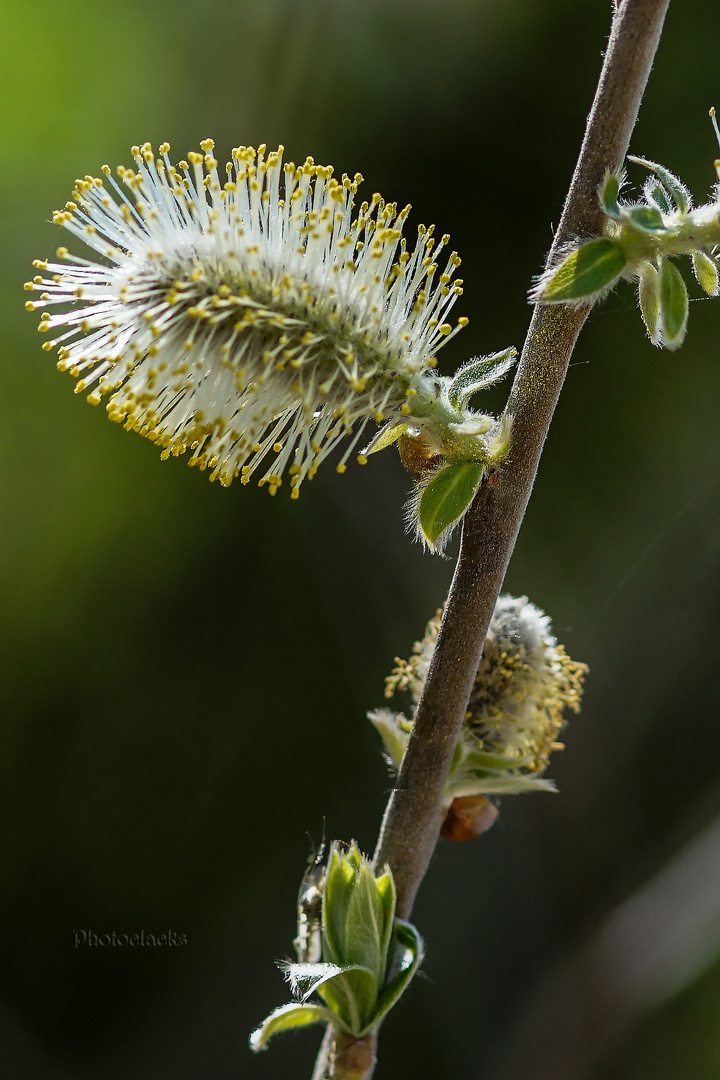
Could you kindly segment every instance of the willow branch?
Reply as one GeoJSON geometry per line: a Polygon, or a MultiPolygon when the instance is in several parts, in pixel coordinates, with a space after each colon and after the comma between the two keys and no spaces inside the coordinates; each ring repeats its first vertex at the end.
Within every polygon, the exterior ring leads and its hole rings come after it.
{"type": "MultiPolygon", "coordinates": [[[[398,894],[397,916],[407,920],[439,835],[443,791],[481,656],[488,628],[537,473],[540,456],[577,337],[587,317],[590,308],[535,307],[507,407],[513,419],[511,454],[481,487],[465,519],[459,557],[444,614],[434,658],[417,711],[409,744],[387,807],[375,855],[376,865],[390,864],[398,894]]],[[[548,260],[548,266],[568,239],[598,233],[602,218],[596,193],[606,168],[618,169],[623,163],[659,40],[669,0],[623,0],[615,12],[605,59],[580,154],[548,260]]]]}
{"type": "MultiPolygon", "coordinates": [[[[577,338],[590,308],[536,307],[533,314],[507,408],[513,419],[511,452],[505,462],[483,483],[465,519],[460,551],[434,655],[401,769],[386,809],[375,855],[376,866],[391,865],[397,889],[397,916],[407,920],[439,836],[443,790],[482,653],[488,627],[532,489],[542,449],[577,338]]],[[[615,10],[608,47],[580,153],[547,265],[570,238],[597,233],[602,220],[596,193],[606,168],[617,169],[623,163],[659,40],[669,0],[622,0],[615,10]]],[[[321,1048],[313,1080],[341,1076],[334,1066],[336,1038],[330,1029],[321,1048]]],[[[363,1079],[369,1078],[374,1068],[370,1063],[363,1079]]]]}

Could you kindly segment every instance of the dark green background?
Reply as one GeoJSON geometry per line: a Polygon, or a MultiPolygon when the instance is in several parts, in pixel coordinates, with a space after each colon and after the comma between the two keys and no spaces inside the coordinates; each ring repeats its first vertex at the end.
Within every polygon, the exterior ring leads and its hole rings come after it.
{"type": "MultiPolygon", "coordinates": [[[[413,206],[410,227],[433,220],[461,252],[466,289],[458,310],[471,324],[445,351],[446,366],[522,341],[530,312],[524,296],[558,219],[604,49],[610,4],[599,0],[358,0],[79,0],[65,9],[47,0],[6,0],[0,46],[2,369],[0,587],[2,1072],[13,1080],[309,1080],[317,1033],[288,1036],[254,1059],[246,1035],[287,994],[274,962],[292,949],[294,896],[312,835],[351,839],[371,850],[389,783],[365,710],[382,703],[383,678],[396,655],[405,655],[444,596],[453,564],[426,556],[404,536],[400,508],[409,483],[393,451],[339,477],[326,466],[297,503],[249,487],[224,490],[178,461],[163,464],[153,445],[112,425],[58,374],[22,304],[32,258],[50,254],[62,239],[47,219],[69,196],[74,177],[128,160],[131,143],[169,139],[178,158],[212,134],[221,160],[235,144],[285,143],[287,158],[313,157],[367,177],[364,189],[413,206]],[[74,929],[187,933],[188,946],[175,949],[72,949],[74,929]]],[[[415,912],[429,949],[425,969],[383,1030],[377,1080],[489,1080],[533,989],[548,968],[652,873],[717,805],[720,551],[720,301],[693,302],[687,345],[674,355],[649,346],[628,286],[593,313],[576,352],[506,587],[545,608],[572,656],[591,663],[586,702],[551,770],[561,794],[506,799],[499,823],[483,841],[439,848],[415,912]]],[[[706,0],[675,0],[631,148],[678,171],[702,200],[714,180],[715,145],[706,110],[719,99],[720,8],[706,0]]],[[[596,1080],[715,1080],[720,1070],[720,967],[711,965],[699,981],[630,1030],[587,1075],[596,1080]]]]}

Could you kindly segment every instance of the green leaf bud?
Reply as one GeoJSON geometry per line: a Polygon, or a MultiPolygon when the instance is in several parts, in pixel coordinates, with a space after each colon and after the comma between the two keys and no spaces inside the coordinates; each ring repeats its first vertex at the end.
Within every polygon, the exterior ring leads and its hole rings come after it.
{"type": "Polygon", "coordinates": [[[415,928],[406,923],[395,920],[396,892],[391,872],[386,867],[379,875],[353,842],[347,846],[333,842],[325,869],[320,867],[318,855],[303,879],[298,907],[298,937],[295,942],[300,962],[280,964],[300,1002],[274,1011],[250,1038],[253,1050],[262,1049],[275,1032],[320,1021],[328,1021],[340,1032],[359,1039],[374,1030],[408,984],[423,956],[422,942],[415,928]],[[305,901],[315,889],[322,895],[322,960],[307,962],[306,934],[302,934],[305,901]],[[317,994],[324,1003],[318,1006],[307,1001],[317,994]]]}
{"type": "Polygon", "coordinates": [[[663,259],[660,266],[660,315],[663,342],[667,348],[674,350],[682,344],[686,332],[689,303],[687,290],[681,274],[673,263],[668,259],[663,259]]]}
{"type": "Polygon", "coordinates": [[[343,978],[329,980],[320,991],[327,1004],[339,1011],[354,1034],[359,1034],[370,1021],[378,993],[384,981],[388,947],[394,918],[395,900],[394,882],[388,870],[377,876],[354,843],[345,851],[337,843],[332,846],[327,869],[323,899],[323,958],[342,969],[343,978]]]}

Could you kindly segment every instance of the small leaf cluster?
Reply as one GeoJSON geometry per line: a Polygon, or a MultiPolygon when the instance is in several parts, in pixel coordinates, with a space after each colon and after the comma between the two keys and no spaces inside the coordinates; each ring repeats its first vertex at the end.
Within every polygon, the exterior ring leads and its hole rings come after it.
{"type": "Polygon", "coordinates": [[[515,365],[516,349],[508,348],[497,353],[472,359],[451,376],[436,378],[436,390],[445,420],[433,430],[412,423],[389,425],[378,433],[366,452],[371,453],[397,442],[402,461],[415,478],[416,486],[406,508],[406,520],[409,528],[428,550],[441,554],[454,530],[461,521],[484,478],[508,453],[512,420],[507,414],[499,418],[469,408],[472,396],[502,380],[515,365]]]}
{"type": "Polygon", "coordinates": [[[600,300],[622,279],[637,280],[639,307],[652,344],[674,350],[682,344],[686,333],[689,304],[688,291],[683,278],[672,259],[683,254],[690,257],[694,274],[702,290],[710,297],[718,294],[720,282],[716,254],[720,244],[720,184],[716,184],[712,201],[695,209],[688,187],[664,166],[641,157],[629,157],[629,161],[644,167],[650,174],[643,187],[643,199],[635,202],[621,201],[620,194],[624,181],[624,173],[607,172],[598,192],[604,216],[603,236],[571,245],[560,260],[540,277],[529,297],[536,302],[580,306],[600,300]]]}
{"type": "MultiPolygon", "coordinates": [[[[250,1037],[252,1050],[258,1051],[265,1048],[269,1039],[278,1032],[319,1022],[329,1023],[338,1031],[360,1039],[375,1030],[406,988],[423,958],[423,943],[416,929],[410,924],[395,918],[396,893],[392,874],[387,867],[378,875],[353,841],[348,848],[335,842],[331,847],[322,885],[321,933],[322,945],[320,962],[308,962],[305,949],[297,943],[309,939],[303,925],[303,889],[299,906],[299,930],[296,942],[299,962],[282,965],[297,1001],[274,1010],[250,1037]]],[[[310,887],[318,890],[317,876],[310,887]]]]}

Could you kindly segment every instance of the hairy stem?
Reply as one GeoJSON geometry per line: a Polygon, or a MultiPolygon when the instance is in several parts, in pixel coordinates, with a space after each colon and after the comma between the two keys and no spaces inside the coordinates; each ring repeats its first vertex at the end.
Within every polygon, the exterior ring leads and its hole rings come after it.
{"type": "MultiPolygon", "coordinates": [[[[510,455],[481,486],[464,522],[460,552],[445,610],[435,653],[403,762],[387,806],[375,855],[375,866],[390,865],[396,882],[398,917],[407,920],[439,836],[442,795],[492,615],[532,489],[542,450],[577,337],[588,315],[589,307],[535,306],[506,411],[514,417],[510,455]]],[[[669,0],[623,0],[616,6],[609,41],[595,97],[561,219],[547,262],[549,266],[568,239],[598,234],[602,218],[596,191],[607,168],[618,169],[623,163],[662,30],[669,0]]],[[[328,1036],[320,1054],[327,1062],[332,1060],[332,1035],[328,1036]]]]}
{"type": "MultiPolygon", "coordinates": [[[[376,865],[389,864],[396,880],[398,916],[407,920],[439,835],[443,789],[483,649],[487,630],[531,492],[544,442],[577,338],[590,307],[535,306],[507,408],[514,417],[510,455],[482,486],[465,518],[461,548],[432,663],[402,766],[387,807],[375,856],[376,865]]],[[[623,0],[615,13],[603,67],[580,154],[548,260],[549,266],[563,244],[573,237],[597,234],[602,218],[596,191],[607,168],[616,169],[623,163],[659,40],[669,0],[623,0]]]]}
{"type": "Polygon", "coordinates": [[[337,1031],[329,1024],[314,1068],[312,1080],[370,1080],[375,1064],[376,1035],[373,1033],[361,1039],[357,1039],[337,1031]]]}

